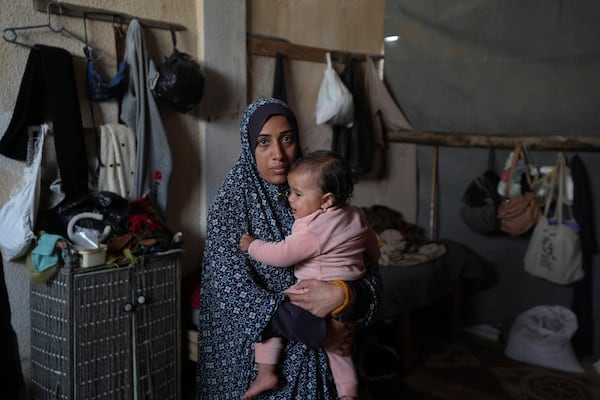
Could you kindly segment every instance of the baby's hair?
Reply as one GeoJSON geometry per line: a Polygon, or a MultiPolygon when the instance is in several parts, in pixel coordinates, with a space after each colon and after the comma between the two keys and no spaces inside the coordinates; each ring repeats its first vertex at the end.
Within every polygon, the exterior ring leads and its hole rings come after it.
{"type": "Polygon", "coordinates": [[[354,177],[349,163],[336,153],[328,150],[317,150],[303,156],[295,161],[290,168],[289,172],[296,171],[300,171],[305,172],[317,178],[317,183],[323,193],[331,192],[334,196],[334,206],[343,207],[348,205],[352,196],[354,187],[354,177]]]}

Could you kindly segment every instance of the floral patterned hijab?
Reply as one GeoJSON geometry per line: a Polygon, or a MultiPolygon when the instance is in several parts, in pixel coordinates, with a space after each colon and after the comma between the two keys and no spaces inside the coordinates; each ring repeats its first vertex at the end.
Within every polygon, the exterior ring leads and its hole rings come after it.
{"type": "MultiPolygon", "coordinates": [[[[254,147],[256,142],[256,137],[270,115],[284,115],[288,119],[293,118],[292,127],[296,127],[295,118],[286,104],[274,98],[264,98],[251,103],[243,113],[240,124],[241,154],[226,177],[208,213],[207,234],[207,246],[205,250],[204,268],[210,268],[209,264],[215,262],[215,252],[231,257],[239,258],[241,263],[251,265],[255,268],[262,268],[260,263],[247,257],[239,248],[239,239],[243,233],[248,233],[263,240],[274,241],[283,240],[290,231],[294,220],[289,208],[282,206],[278,200],[288,193],[288,184],[279,185],[271,184],[261,176],[255,161],[254,152],[251,148],[251,136],[254,136],[254,147]],[[265,114],[264,109],[269,109],[269,115],[265,114]]],[[[270,290],[280,291],[292,283],[291,278],[286,277],[285,282],[280,282],[285,286],[267,284],[270,290]]]]}
{"type": "Polygon", "coordinates": [[[228,183],[244,188],[244,201],[242,202],[247,219],[247,232],[260,239],[271,241],[281,241],[289,233],[294,220],[293,216],[288,208],[282,205],[281,200],[288,194],[288,184],[274,185],[265,180],[261,175],[256,164],[254,153],[256,146],[257,136],[267,120],[274,115],[281,115],[287,118],[294,131],[298,134],[295,116],[285,103],[275,98],[267,98],[257,100],[248,106],[243,114],[240,124],[240,130],[242,149],[241,155],[228,176],[220,191],[232,192],[232,188],[228,183]]]}

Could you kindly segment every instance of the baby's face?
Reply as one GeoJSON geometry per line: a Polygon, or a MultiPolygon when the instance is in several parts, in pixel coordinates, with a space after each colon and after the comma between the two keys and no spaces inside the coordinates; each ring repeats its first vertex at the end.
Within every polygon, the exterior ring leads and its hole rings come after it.
{"type": "Polygon", "coordinates": [[[288,197],[290,205],[296,219],[304,217],[320,209],[324,201],[324,194],[321,189],[320,189],[314,176],[307,172],[299,171],[293,171],[288,174],[288,183],[291,189],[290,194],[288,197]]]}

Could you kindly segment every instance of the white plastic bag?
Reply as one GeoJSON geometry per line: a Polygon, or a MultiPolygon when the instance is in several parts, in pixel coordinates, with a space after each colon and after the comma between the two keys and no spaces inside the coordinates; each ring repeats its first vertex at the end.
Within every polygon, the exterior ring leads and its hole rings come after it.
{"type": "Polygon", "coordinates": [[[330,53],[326,53],[327,65],[319,90],[316,107],[316,124],[325,124],[340,125],[348,127],[352,127],[354,118],[354,103],[352,94],[344,84],[338,74],[332,66],[330,53]]]}
{"type": "Polygon", "coordinates": [[[41,164],[45,137],[49,128],[47,124],[42,124],[37,139],[33,139],[33,155],[31,163],[25,168],[21,183],[12,191],[9,199],[0,210],[0,245],[7,260],[14,261],[24,256],[35,241],[36,237],[33,231],[35,224],[39,202],[41,181],[41,164]]]}
{"type": "Polygon", "coordinates": [[[534,365],[571,372],[580,372],[584,371],[575,354],[570,342],[573,335],[578,328],[577,318],[573,312],[565,307],[558,305],[540,305],[529,309],[519,314],[512,325],[505,351],[506,356],[515,360],[534,365]]]}

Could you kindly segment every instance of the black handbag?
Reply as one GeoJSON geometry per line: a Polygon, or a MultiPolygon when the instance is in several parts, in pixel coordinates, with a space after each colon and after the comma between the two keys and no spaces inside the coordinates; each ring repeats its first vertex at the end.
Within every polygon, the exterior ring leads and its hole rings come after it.
{"type": "Polygon", "coordinates": [[[470,182],[463,195],[461,203],[460,215],[467,226],[474,231],[483,234],[491,234],[498,233],[500,228],[500,221],[497,216],[498,207],[502,199],[498,193],[497,188],[500,178],[494,169],[494,149],[490,147],[488,158],[488,169],[470,182]]]}

